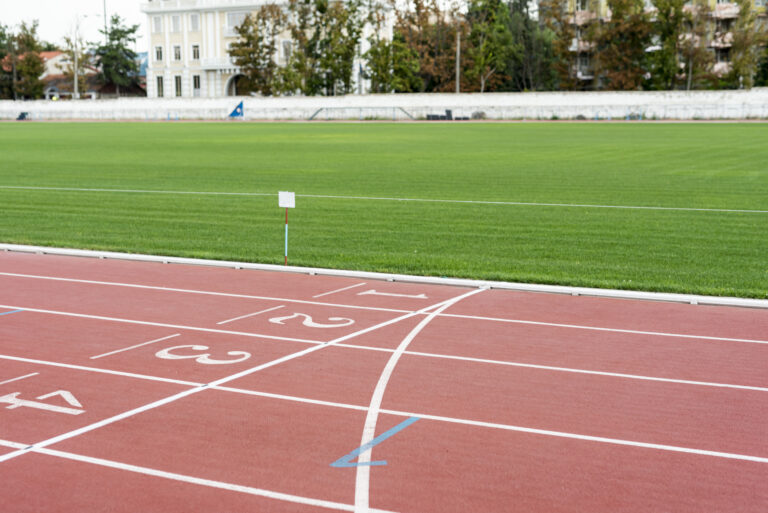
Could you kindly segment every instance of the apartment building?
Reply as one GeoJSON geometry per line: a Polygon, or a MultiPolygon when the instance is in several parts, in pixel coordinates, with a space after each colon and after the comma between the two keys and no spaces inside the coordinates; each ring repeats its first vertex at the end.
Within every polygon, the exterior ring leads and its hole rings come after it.
{"type": "MultiPolygon", "coordinates": [[[[574,66],[575,76],[586,86],[595,80],[592,63],[592,45],[586,38],[589,24],[603,20],[611,16],[606,0],[569,0],[569,10],[572,14],[572,19],[575,35],[569,50],[575,55],[574,66]]],[[[737,4],[724,0],[708,0],[711,14],[708,42],[708,49],[713,53],[715,62],[713,72],[720,75],[724,75],[730,71],[730,52],[733,41],[733,36],[731,28],[739,13],[739,8],[737,4]]],[[[767,0],[752,0],[752,9],[762,15],[765,15],[767,0]]],[[[653,14],[654,8],[651,0],[644,0],[646,10],[653,14]]],[[[691,5],[690,0],[687,5],[691,5]]]]}
{"type": "MultiPolygon", "coordinates": [[[[229,47],[238,38],[235,28],[241,24],[249,13],[255,13],[260,6],[269,3],[281,3],[280,0],[150,0],[141,5],[141,9],[147,16],[147,32],[149,36],[149,59],[147,69],[147,96],[151,98],[158,97],[205,97],[212,98],[238,95],[237,82],[240,75],[239,70],[228,54],[229,47]]],[[[293,44],[287,31],[280,41],[278,53],[276,57],[278,64],[287,64],[293,44]]],[[[362,93],[368,90],[362,71],[364,64],[359,58],[354,67],[355,90],[362,93]]],[[[366,38],[371,29],[366,26],[361,43],[361,53],[366,50],[367,43],[366,38]]]]}

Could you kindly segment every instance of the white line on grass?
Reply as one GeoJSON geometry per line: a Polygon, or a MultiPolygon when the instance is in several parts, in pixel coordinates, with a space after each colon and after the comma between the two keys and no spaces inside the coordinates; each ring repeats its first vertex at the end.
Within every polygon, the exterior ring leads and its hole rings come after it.
{"type": "MultiPolygon", "coordinates": [[[[630,209],[646,210],[677,211],[747,213],[768,213],[768,210],[732,209],[681,207],[618,205],[586,204],[501,201],[466,200],[446,199],[410,198],[331,195],[308,194],[297,194],[296,197],[327,199],[409,202],[439,203],[516,206],[583,208],[630,209]]],[[[274,193],[198,191],[138,190],[128,189],[76,188],[58,187],[0,186],[0,189],[41,190],[52,191],[125,193],[198,195],[249,196],[278,196],[274,193]]]]}
{"type": "Polygon", "coordinates": [[[333,294],[339,292],[362,286],[366,284],[366,282],[362,282],[364,283],[360,283],[342,288],[333,290],[331,291],[320,294],[313,296],[313,298],[316,298],[325,296],[333,294]]]}
{"type": "Polygon", "coordinates": [[[0,386],[6,384],[20,380],[40,374],[35,372],[36,373],[31,373],[26,375],[15,378],[10,379],[0,382],[0,386]]]}
{"type": "Polygon", "coordinates": [[[274,307],[256,312],[229,319],[223,321],[217,322],[218,325],[222,325],[238,320],[258,315],[283,308],[284,308],[284,305],[280,305],[275,307],[274,307]]]}
{"type": "Polygon", "coordinates": [[[140,347],[158,342],[170,339],[182,335],[177,333],[175,334],[152,340],[121,349],[98,355],[89,357],[91,359],[97,359],[140,347]]]}

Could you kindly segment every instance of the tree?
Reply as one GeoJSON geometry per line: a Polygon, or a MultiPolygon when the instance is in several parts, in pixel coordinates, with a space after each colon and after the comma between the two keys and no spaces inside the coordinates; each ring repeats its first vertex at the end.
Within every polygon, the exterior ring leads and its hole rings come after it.
{"type": "Polygon", "coordinates": [[[289,26],[293,43],[293,48],[287,65],[278,71],[279,89],[281,93],[292,94],[299,92],[304,95],[309,96],[318,94],[321,89],[321,81],[319,69],[318,40],[318,29],[319,17],[314,0],[289,0],[288,8],[290,21],[289,26]]]}
{"type": "Polygon", "coordinates": [[[229,53],[241,70],[243,77],[238,84],[238,89],[257,91],[263,95],[268,96],[276,93],[277,87],[277,77],[278,65],[275,59],[278,49],[278,37],[285,28],[287,18],[282,8],[274,4],[268,4],[260,7],[255,17],[248,15],[242,24],[235,29],[241,38],[231,45],[229,53]]]}
{"type": "Polygon", "coordinates": [[[749,89],[754,85],[754,78],[760,58],[760,51],[766,41],[766,29],[764,24],[758,21],[756,12],[752,10],[752,4],[750,0],[735,0],[739,7],[739,14],[730,31],[732,35],[731,60],[731,71],[728,76],[731,87],[741,87],[749,89]]]}
{"type": "Polygon", "coordinates": [[[467,18],[471,28],[470,36],[471,46],[469,52],[474,64],[470,72],[470,76],[478,80],[481,93],[485,91],[487,83],[497,72],[502,71],[513,58],[521,59],[523,50],[522,46],[519,41],[514,41],[510,29],[511,22],[509,7],[500,0],[471,0],[468,9],[467,18]]]}
{"type": "Polygon", "coordinates": [[[419,68],[418,57],[415,51],[408,47],[403,36],[398,30],[394,30],[392,40],[381,37],[384,28],[386,13],[381,6],[381,4],[377,4],[370,10],[369,17],[373,30],[368,38],[369,48],[364,55],[367,65],[366,72],[371,81],[371,93],[408,92],[419,90],[421,84],[418,76],[419,68]]]}
{"type": "Polygon", "coordinates": [[[651,77],[649,81],[650,88],[661,90],[675,89],[677,77],[680,71],[678,59],[681,49],[681,42],[686,24],[686,16],[684,10],[684,6],[687,0],[652,0],[653,4],[656,9],[656,15],[653,24],[653,34],[658,37],[660,48],[650,54],[649,59],[651,77]]]}
{"type": "Polygon", "coordinates": [[[524,0],[512,0],[509,6],[511,14],[509,20],[514,49],[518,47],[519,51],[512,53],[506,69],[509,85],[505,88],[520,91],[553,89],[556,81],[556,72],[553,65],[554,61],[553,43],[554,35],[543,23],[539,23],[532,18],[528,9],[528,2],[524,0]]]}
{"type": "Polygon", "coordinates": [[[75,61],[77,61],[78,92],[82,92],[86,90],[86,73],[91,64],[91,54],[87,52],[86,48],[82,39],[73,37],[66,36],[64,39],[65,45],[63,52],[68,57],[67,64],[63,66],[59,66],[67,80],[74,84],[75,76],[75,61]]]}
{"type": "Polygon", "coordinates": [[[557,78],[556,88],[563,90],[575,90],[579,84],[575,73],[576,69],[576,53],[572,51],[571,45],[576,36],[576,32],[570,18],[567,0],[542,0],[539,4],[539,19],[551,35],[552,58],[551,67],[557,78]]]}
{"type": "Polygon", "coordinates": [[[13,98],[13,81],[11,69],[11,65],[9,55],[11,51],[13,43],[12,35],[5,25],[0,24],[0,99],[6,99],[13,98]]]}
{"type": "Polygon", "coordinates": [[[6,47],[6,54],[3,66],[11,76],[6,78],[6,84],[10,81],[10,89],[6,86],[6,90],[13,99],[34,99],[42,97],[44,86],[40,78],[44,71],[44,64],[40,55],[41,45],[37,35],[37,20],[29,24],[22,22],[18,33],[14,34],[5,31],[6,47]]]}
{"type": "Polygon", "coordinates": [[[640,88],[647,72],[646,49],[650,45],[651,28],[650,21],[644,10],[643,0],[607,0],[612,15],[601,25],[593,24],[591,38],[595,43],[595,58],[596,76],[602,80],[605,88],[615,90],[636,90],[640,88]]]}
{"type": "Polygon", "coordinates": [[[348,94],[352,92],[353,66],[360,40],[364,20],[362,16],[360,0],[331,1],[326,5],[321,4],[326,0],[319,0],[318,5],[322,7],[320,11],[321,28],[318,40],[319,63],[321,71],[322,87],[326,95],[348,94]]]}
{"type": "Polygon", "coordinates": [[[120,96],[120,87],[127,87],[136,83],[138,74],[137,54],[129,48],[130,43],[135,43],[139,25],[125,26],[119,15],[113,15],[110,20],[109,29],[99,31],[106,36],[107,41],[95,47],[94,51],[97,63],[101,69],[100,78],[103,83],[115,85],[117,96],[120,96]]]}
{"type": "Polygon", "coordinates": [[[680,46],[686,83],[686,90],[702,87],[715,79],[712,73],[713,55],[708,49],[709,28],[708,27],[711,11],[707,0],[695,0],[692,4],[685,9],[687,30],[680,42],[680,46]]]}

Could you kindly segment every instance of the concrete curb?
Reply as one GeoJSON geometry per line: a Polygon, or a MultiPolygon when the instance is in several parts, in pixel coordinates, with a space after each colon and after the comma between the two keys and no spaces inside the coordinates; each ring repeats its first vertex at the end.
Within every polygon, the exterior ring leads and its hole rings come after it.
{"type": "Polygon", "coordinates": [[[666,293],[575,287],[464,279],[431,277],[371,272],[263,264],[138,254],[9,244],[0,244],[0,250],[5,251],[105,259],[113,259],[174,264],[197,265],[230,268],[331,276],[348,277],[372,280],[443,285],[465,287],[548,293],[569,295],[644,300],[706,305],[744,307],[768,309],[768,300],[730,297],[710,296],[666,293]]]}

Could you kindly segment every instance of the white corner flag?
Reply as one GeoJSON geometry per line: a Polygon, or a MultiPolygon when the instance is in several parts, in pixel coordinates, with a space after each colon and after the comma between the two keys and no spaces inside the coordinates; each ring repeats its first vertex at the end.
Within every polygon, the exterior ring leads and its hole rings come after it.
{"type": "Polygon", "coordinates": [[[279,191],[278,195],[279,197],[279,208],[286,208],[285,223],[285,264],[287,267],[288,255],[288,208],[295,208],[295,192],[289,192],[279,191]]]}

